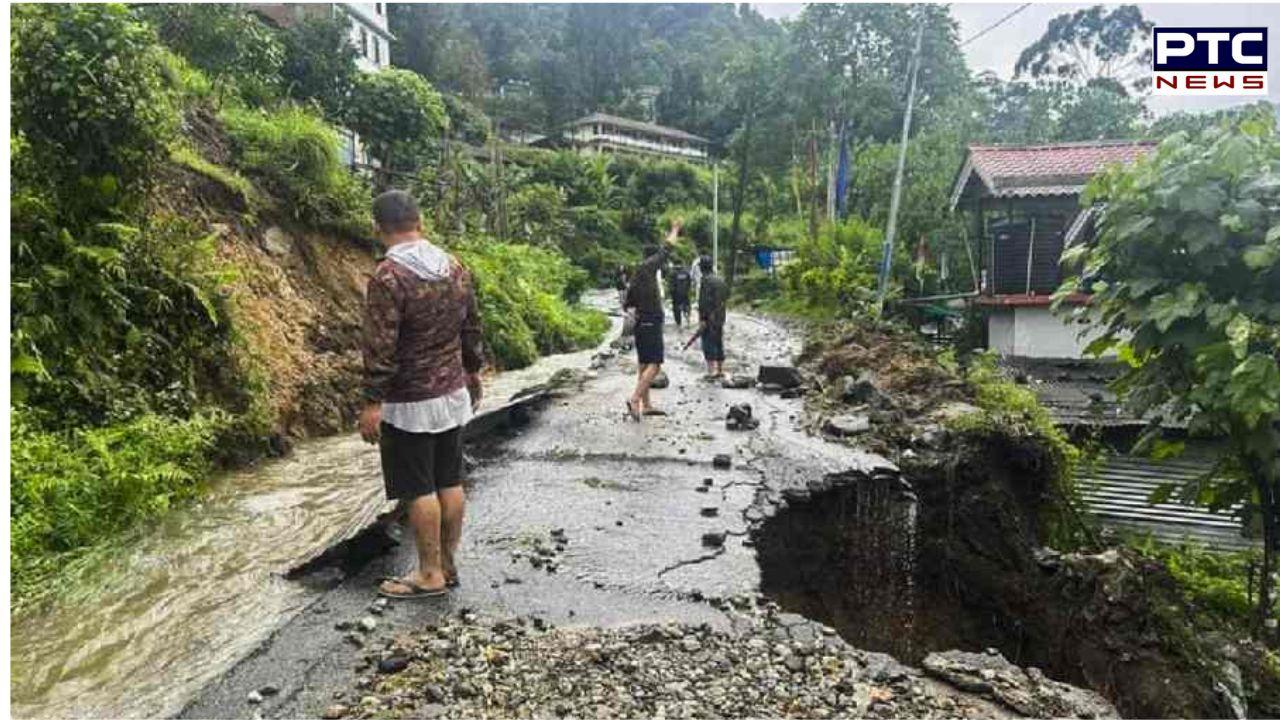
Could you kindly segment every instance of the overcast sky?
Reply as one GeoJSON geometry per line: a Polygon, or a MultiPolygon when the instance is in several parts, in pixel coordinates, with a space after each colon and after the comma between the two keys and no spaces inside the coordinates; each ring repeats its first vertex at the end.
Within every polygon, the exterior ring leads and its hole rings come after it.
{"type": "MultiPolygon", "coordinates": [[[[1195,3],[1191,4],[1157,3],[1138,3],[1144,16],[1158,26],[1268,27],[1268,65],[1272,75],[1269,79],[1270,101],[1280,102],[1280,82],[1276,79],[1280,66],[1280,5],[1195,3]]],[[[993,70],[1005,79],[1010,78],[1019,52],[1040,37],[1054,16],[1090,6],[1094,3],[1035,3],[964,48],[968,63],[972,71],[993,70]]],[[[969,38],[1018,8],[1023,3],[953,3],[950,10],[959,23],[961,40],[969,38]]],[[[1147,105],[1158,115],[1174,110],[1192,110],[1221,107],[1257,101],[1257,96],[1192,98],[1164,96],[1151,96],[1147,105]]],[[[802,4],[772,3],[755,3],[755,7],[765,16],[773,18],[791,17],[801,10],[802,4]]]]}

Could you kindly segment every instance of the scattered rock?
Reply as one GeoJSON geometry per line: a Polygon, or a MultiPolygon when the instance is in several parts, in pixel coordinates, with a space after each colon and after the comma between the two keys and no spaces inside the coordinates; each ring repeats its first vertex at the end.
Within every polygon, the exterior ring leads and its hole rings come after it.
{"type": "Polygon", "coordinates": [[[797,368],[789,366],[773,366],[761,365],[758,371],[757,381],[762,385],[772,385],[782,389],[792,388],[800,386],[803,381],[797,368]]]}
{"type": "Polygon", "coordinates": [[[259,704],[263,702],[264,698],[262,694],[257,690],[253,690],[248,693],[247,697],[247,701],[251,704],[259,704]]]}
{"type": "Polygon", "coordinates": [[[402,671],[409,665],[409,658],[402,656],[393,656],[379,660],[377,667],[377,671],[382,674],[394,674],[402,671]]]}
{"type": "Polygon", "coordinates": [[[738,375],[728,375],[723,378],[721,382],[722,387],[728,389],[747,389],[755,386],[755,380],[748,376],[738,375]]]}
{"type": "Polygon", "coordinates": [[[877,386],[877,376],[871,372],[864,372],[856,377],[849,375],[843,376],[840,381],[841,395],[842,400],[847,403],[859,405],[867,404],[874,405],[880,404],[884,398],[883,394],[877,386]]]}
{"type": "Polygon", "coordinates": [[[261,246],[264,251],[273,256],[280,257],[290,254],[294,249],[294,242],[292,237],[280,227],[272,226],[265,231],[261,240],[261,246]]]}
{"type": "Polygon", "coordinates": [[[327,707],[323,712],[322,717],[325,720],[337,720],[346,716],[349,710],[346,706],[339,704],[335,704],[327,707]]]}
{"type": "Polygon", "coordinates": [[[713,467],[721,469],[725,469],[730,468],[732,464],[732,460],[730,455],[721,453],[723,454],[716,454],[713,459],[713,467]]]}
{"type": "Polygon", "coordinates": [[[377,623],[376,619],[370,616],[364,616],[359,622],[359,629],[365,632],[373,632],[377,627],[377,623]]]}
{"type": "Polygon", "coordinates": [[[707,547],[718,548],[723,546],[726,538],[726,533],[722,532],[703,533],[701,541],[703,546],[707,547]]]}
{"type": "Polygon", "coordinates": [[[271,697],[279,694],[280,690],[276,685],[268,684],[261,687],[258,691],[262,697],[271,697]]]}
{"type": "Polygon", "coordinates": [[[829,433],[841,437],[847,437],[867,432],[870,428],[870,419],[865,415],[856,414],[852,415],[842,415],[829,418],[824,425],[824,430],[829,433]]]}
{"type": "Polygon", "coordinates": [[[704,517],[717,517],[719,514],[719,508],[712,506],[708,506],[706,507],[702,507],[700,511],[700,515],[704,517]]]}
{"type": "Polygon", "coordinates": [[[749,404],[744,403],[736,405],[730,406],[726,418],[726,428],[730,430],[750,430],[758,427],[759,421],[753,418],[752,413],[752,409],[749,404]]]}
{"type": "Polygon", "coordinates": [[[659,371],[651,383],[650,387],[654,389],[664,389],[669,387],[670,381],[668,376],[665,371],[659,371]]]}

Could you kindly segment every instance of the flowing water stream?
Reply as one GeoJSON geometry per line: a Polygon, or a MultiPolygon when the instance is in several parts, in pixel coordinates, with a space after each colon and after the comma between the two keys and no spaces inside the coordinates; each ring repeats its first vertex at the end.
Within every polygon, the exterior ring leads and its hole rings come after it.
{"type": "MultiPolygon", "coordinates": [[[[260,644],[285,621],[322,591],[283,578],[284,572],[372,518],[384,504],[377,449],[353,434],[302,442],[290,456],[219,478],[200,503],[172,512],[158,524],[128,540],[87,589],[50,608],[14,616],[11,622],[12,713],[19,718],[172,716],[202,687],[260,644]]],[[[495,407],[520,390],[544,382],[562,368],[585,368],[596,349],[545,357],[529,368],[497,375],[487,382],[484,407],[495,407]]],[[[584,298],[596,307],[606,304],[612,293],[584,298]]],[[[605,339],[616,334],[617,320],[605,339]]]]}

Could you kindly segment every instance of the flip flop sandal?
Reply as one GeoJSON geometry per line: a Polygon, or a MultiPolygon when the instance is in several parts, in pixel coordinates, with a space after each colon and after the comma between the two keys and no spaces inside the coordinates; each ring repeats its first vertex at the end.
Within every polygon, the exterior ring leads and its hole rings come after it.
{"type": "Polygon", "coordinates": [[[628,399],[625,403],[628,416],[633,420],[637,422],[641,421],[641,415],[635,408],[631,400],[628,399]]]}
{"type": "Polygon", "coordinates": [[[378,594],[391,599],[420,599],[444,596],[448,594],[448,587],[436,589],[427,589],[403,578],[386,576],[380,579],[378,594]],[[408,593],[389,592],[382,589],[381,584],[389,581],[410,589],[408,593]]]}

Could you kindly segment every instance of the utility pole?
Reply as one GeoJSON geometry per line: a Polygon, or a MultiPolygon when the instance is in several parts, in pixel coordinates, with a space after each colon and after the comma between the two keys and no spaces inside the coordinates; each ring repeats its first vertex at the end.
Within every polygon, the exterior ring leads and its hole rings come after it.
{"type": "Polygon", "coordinates": [[[713,272],[718,272],[718,162],[713,161],[713,250],[712,254],[713,264],[713,272]]]}
{"type": "Polygon", "coordinates": [[[911,62],[909,89],[906,108],[903,121],[897,167],[891,197],[891,202],[883,252],[883,259],[879,277],[876,306],[878,311],[882,310],[892,264],[893,250],[897,227],[897,218],[899,209],[909,134],[913,110],[924,23],[922,19],[917,30],[911,62]]]}

